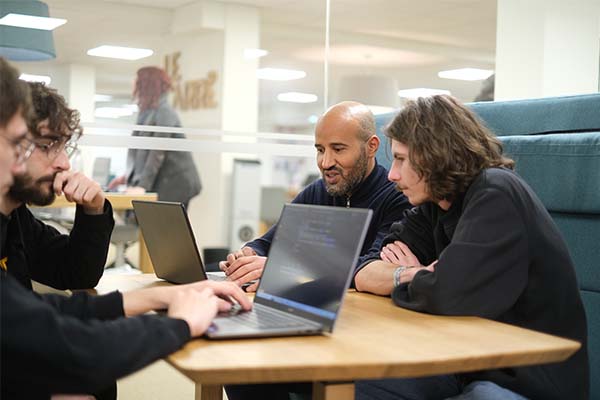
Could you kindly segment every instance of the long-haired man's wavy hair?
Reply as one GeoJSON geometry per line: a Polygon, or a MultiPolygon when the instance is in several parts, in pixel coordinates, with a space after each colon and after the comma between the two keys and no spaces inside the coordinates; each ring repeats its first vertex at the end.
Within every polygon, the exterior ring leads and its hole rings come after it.
{"type": "Polygon", "coordinates": [[[409,150],[409,158],[412,166],[418,175],[425,180],[429,195],[436,201],[446,200],[453,201],[456,196],[465,192],[475,178],[482,170],[492,167],[504,167],[513,169],[514,161],[504,156],[501,142],[479,119],[473,112],[454,98],[447,95],[437,95],[417,99],[406,104],[386,129],[386,136],[407,146],[409,150]]]}
{"type": "Polygon", "coordinates": [[[140,68],[137,72],[137,76],[133,93],[133,97],[137,100],[140,111],[157,108],[160,97],[171,89],[171,80],[167,73],[163,69],[152,66],[140,68]]]}

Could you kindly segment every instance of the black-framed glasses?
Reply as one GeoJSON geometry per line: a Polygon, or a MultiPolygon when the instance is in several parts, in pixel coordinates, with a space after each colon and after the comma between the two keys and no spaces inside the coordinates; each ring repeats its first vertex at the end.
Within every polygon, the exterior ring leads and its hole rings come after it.
{"type": "Polygon", "coordinates": [[[59,154],[63,151],[65,151],[69,159],[74,155],[77,150],[77,143],[75,139],[69,138],[67,139],[49,140],[39,139],[33,142],[34,147],[38,149],[48,157],[48,159],[52,161],[56,159],[59,154]]]}
{"type": "Polygon", "coordinates": [[[34,142],[33,142],[25,136],[18,139],[10,139],[4,136],[5,135],[0,135],[0,137],[7,141],[14,150],[16,155],[16,163],[20,164],[26,161],[30,157],[36,146],[34,142]]]}

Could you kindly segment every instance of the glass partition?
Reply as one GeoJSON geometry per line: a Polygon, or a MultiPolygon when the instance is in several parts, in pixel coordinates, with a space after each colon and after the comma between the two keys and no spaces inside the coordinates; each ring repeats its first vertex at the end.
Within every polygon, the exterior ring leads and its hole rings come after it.
{"type": "MultiPolygon", "coordinates": [[[[129,150],[152,151],[190,152],[202,183],[202,192],[190,202],[189,213],[200,247],[236,247],[243,243],[235,233],[239,226],[252,225],[252,237],[260,234],[273,222],[280,206],[320,174],[315,162],[313,135],[316,122],[327,107],[341,100],[357,100],[369,105],[376,112],[395,110],[409,94],[399,94],[399,90],[424,88],[445,90],[467,102],[475,98],[483,81],[462,81],[439,78],[439,71],[467,67],[494,70],[496,1],[456,0],[409,2],[393,0],[366,2],[355,0],[310,0],[299,2],[272,0],[215,1],[157,0],[94,1],[47,0],[51,16],[66,19],[67,23],[53,31],[57,57],[49,61],[17,63],[22,72],[47,77],[72,106],[80,111],[86,132],[81,140],[81,155],[73,160],[73,166],[107,182],[128,173],[127,157],[129,150]],[[133,96],[137,70],[149,66],[162,67],[173,85],[165,100],[174,117],[159,118],[155,112],[149,115],[133,96]],[[260,160],[260,173],[240,190],[234,166],[236,159],[260,160]],[[252,210],[235,210],[235,196],[258,196],[261,205],[252,210]]],[[[180,173],[169,179],[181,179],[180,173]]]]}

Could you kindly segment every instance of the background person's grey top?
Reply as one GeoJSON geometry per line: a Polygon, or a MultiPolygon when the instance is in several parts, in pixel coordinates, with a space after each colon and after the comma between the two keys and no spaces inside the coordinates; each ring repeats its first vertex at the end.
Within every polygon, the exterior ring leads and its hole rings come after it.
{"type": "MultiPolygon", "coordinates": [[[[178,201],[187,205],[192,198],[201,192],[201,182],[195,165],[190,152],[184,152],[136,149],[129,149],[127,159],[127,185],[132,186],[141,186],[149,192],[157,192],[159,200],[168,201],[178,201]]],[[[163,94],[156,109],[149,109],[139,112],[137,124],[144,125],[181,127],[180,120],[176,113],[167,102],[167,96],[163,94]]],[[[182,138],[186,136],[179,133],[170,133],[135,131],[132,136],[182,138]]]]}

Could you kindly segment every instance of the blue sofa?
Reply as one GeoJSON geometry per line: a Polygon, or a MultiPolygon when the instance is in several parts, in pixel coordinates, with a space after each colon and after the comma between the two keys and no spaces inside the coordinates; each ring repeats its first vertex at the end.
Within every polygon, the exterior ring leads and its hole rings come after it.
{"type": "MultiPolygon", "coordinates": [[[[589,341],[590,373],[590,399],[600,399],[600,94],[593,94],[528,100],[475,103],[468,104],[503,142],[505,153],[516,161],[516,170],[532,187],[546,206],[565,238],[575,265],[579,285],[587,316],[589,341]]],[[[377,156],[379,162],[389,168],[390,162],[389,146],[381,130],[393,119],[394,113],[378,115],[376,120],[382,143],[377,156]]]]}

